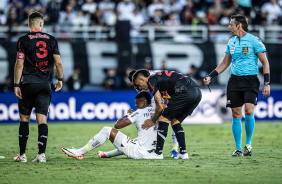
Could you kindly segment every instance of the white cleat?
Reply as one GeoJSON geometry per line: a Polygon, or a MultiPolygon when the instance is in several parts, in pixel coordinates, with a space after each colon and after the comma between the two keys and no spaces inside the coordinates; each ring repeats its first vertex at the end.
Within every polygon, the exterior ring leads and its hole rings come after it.
{"type": "Polygon", "coordinates": [[[19,153],[16,157],[15,156],[13,160],[16,162],[27,162],[27,158],[25,154],[20,155],[19,153]]]}
{"type": "Polygon", "coordinates": [[[143,158],[146,159],[163,159],[163,154],[157,155],[159,154],[153,153],[152,154],[145,157],[143,158]]]}
{"type": "Polygon", "coordinates": [[[177,157],[174,159],[189,159],[188,153],[182,154],[179,153],[177,157]]]}
{"type": "Polygon", "coordinates": [[[66,155],[67,153],[68,157],[72,157],[77,159],[81,159],[81,161],[84,157],[84,155],[80,154],[78,151],[78,149],[72,148],[74,149],[62,148],[62,150],[66,155]]]}
{"type": "Polygon", "coordinates": [[[40,153],[42,154],[38,154],[34,160],[31,161],[33,162],[45,163],[46,162],[45,153],[40,153]]]}

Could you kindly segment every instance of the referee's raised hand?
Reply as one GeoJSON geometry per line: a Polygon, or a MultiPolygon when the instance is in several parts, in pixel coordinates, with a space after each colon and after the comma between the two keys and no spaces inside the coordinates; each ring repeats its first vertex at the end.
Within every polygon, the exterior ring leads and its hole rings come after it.
{"type": "Polygon", "coordinates": [[[55,87],[55,92],[59,91],[59,89],[60,91],[63,85],[62,81],[57,80],[54,87],[55,87]]]}
{"type": "Polygon", "coordinates": [[[16,96],[18,99],[22,99],[22,95],[20,87],[14,87],[14,91],[16,96]]]}
{"type": "Polygon", "coordinates": [[[208,76],[204,78],[203,81],[205,85],[209,85],[210,81],[211,81],[211,77],[208,76]]]}

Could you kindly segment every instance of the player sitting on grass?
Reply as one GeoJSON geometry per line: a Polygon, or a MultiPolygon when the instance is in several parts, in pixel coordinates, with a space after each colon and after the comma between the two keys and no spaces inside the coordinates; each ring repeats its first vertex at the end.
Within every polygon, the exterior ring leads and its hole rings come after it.
{"type": "MultiPolygon", "coordinates": [[[[173,129],[171,131],[173,146],[171,153],[172,153],[171,158],[177,158],[178,156],[178,147],[179,145],[177,140],[176,135],[173,129]]],[[[146,90],[143,90],[137,86],[136,86],[132,80],[132,78],[136,70],[133,70],[129,73],[128,78],[131,84],[134,88],[139,93],[146,90]]],[[[162,95],[162,99],[163,103],[168,104],[168,99],[172,98],[166,93],[168,92],[163,92],[162,95]]],[[[154,98],[155,97],[151,98],[151,104],[154,109],[156,108],[156,104],[154,98]]],[[[158,72],[160,72],[160,70],[150,70],[150,76],[156,74],[158,72]]],[[[148,89],[146,92],[150,92],[148,89]]],[[[102,155],[98,153],[100,156],[102,155]]],[[[112,152],[110,153],[115,153],[113,152],[112,152]]]]}
{"type": "Polygon", "coordinates": [[[142,92],[135,96],[135,102],[137,109],[135,112],[128,116],[127,115],[117,121],[114,127],[117,128],[105,127],[97,134],[83,147],[79,149],[74,149],[62,148],[62,151],[70,157],[79,159],[83,159],[85,154],[94,149],[103,145],[108,138],[118,150],[120,155],[122,153],[128,157],[134,159],[150,159],[156,148],[156,144],[157,132],[154,126],[151,127],[147,130],[141,128],[145,120],[150,119],[153,115],[155,111],[150,105],[151,103],[151,97],[149,93],[145,92],[142,92]],[[135,124],[138,131],[138,137],[133,140],[121,132],[116,129],[121,129],[131,124],[135,124]]]}

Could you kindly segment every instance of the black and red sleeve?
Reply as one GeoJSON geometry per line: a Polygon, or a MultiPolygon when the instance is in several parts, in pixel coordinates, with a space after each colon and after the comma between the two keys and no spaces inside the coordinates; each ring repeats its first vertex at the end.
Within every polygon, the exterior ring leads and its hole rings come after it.
{"type": "Polygon", "coordinates": [[[148,86],[149,90],[153,96],[154,94],[155,96],[155,93],[159,90],[157,86],[157,79],[154,77],[150,77],[148,81],[148,86]]]}
{"type": "Polygon", "coordinates": [[[53,46],[54,50],[53,48],[53,54],[60,55],[58,44],[56,39],[54,37],[54,48],[53,46]]]}
{"type": "Polygon", "coordinates": [[[17,59],[25,59],[25,52],[24,43],[22,38],[20,38],[17,43],[17,59]]]}

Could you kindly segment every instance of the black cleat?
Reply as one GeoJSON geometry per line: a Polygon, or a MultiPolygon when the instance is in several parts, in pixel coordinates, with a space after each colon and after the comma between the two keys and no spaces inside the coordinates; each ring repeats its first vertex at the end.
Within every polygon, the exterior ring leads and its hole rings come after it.
{"type": "Polygon", "coordinates": [[[246,156],[251,156],[252,154],[252,146],[248,145],[246,145],[245,144],[244,151],[243,155],[246,156]]]}
{"type": "Polygon", "coordinates": [[[241,150],[235,150],[231,156],[232,157],[238,157],[243,156],[243,154],[241,150]]]}

